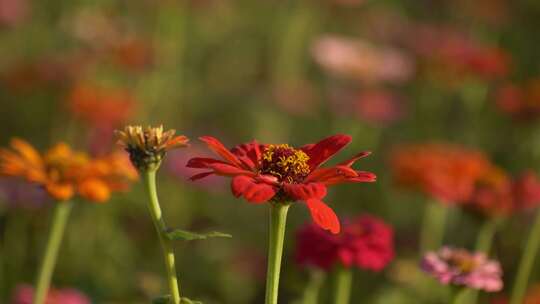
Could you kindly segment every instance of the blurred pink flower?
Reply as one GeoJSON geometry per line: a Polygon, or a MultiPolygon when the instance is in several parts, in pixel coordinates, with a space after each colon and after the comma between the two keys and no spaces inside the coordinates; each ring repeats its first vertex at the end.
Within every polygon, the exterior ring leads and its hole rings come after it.
{"type": "Polygon", "coordinates": [[[336,235],[331,234],[321,229],[317,226],[313,224],[308,224],[300,230],[297,235],[296,259],[299,264],[305,266],[313,266],[328,270],[340,264],[346,267],[356,267],[373,271],[380,271],[394,258],[394,250],[393,229],[380,219],[370,215],[363,215],[351,221],[345,221],[342,232],[336,235]]]}
{"type": "MultiPolygon", "coordinates": [[[[91,303],[88,297],[76,289],[67,288],[65,289],[50,289],[44,304],[89,304],[91,303]]],[[[33,287],[26,285],[19,285],[16,290],[12,300],[11,304],[32,304],[32,300],[34,291],[33,287]]]]}
{"type": "Polygon", "coordinates": [[[0,0],[0,24],[8,26],[14,26],[20,23],[26,19],[29,14],[30,9],[30,5],[27,0],[0,0]]]}
{"type": "Polygon", "coordinates": [[[369,90],[363,91],[354,99],[354,108],[357,115],[361,120],[377,125],[388,125],[401,119],[405,115],[405,110],[402,101],[398,96],[387,90],[369,90]]]}
{"type": "Polygon", "coordinates": [[[495,292],[500,291],[503,287],[502,274],[502,270],[498,261],[488,259],[486,255],[482,253],[472,253],[464,249],[457,249],[448,247],[444,247],[436,252],[429,252],[425,254],[422,260],[421,265],[422,270],[435,278],[441,283],[445,285],[450,284],[460,286],[465,286],[474,289],[483,290],[487,292],[495,292]]]}
{"type": "Polygon", "coordinates": [[[334,76],[356,80],[368,83],[388,82],[395,83],[402,83],[410,79],[414,72],[414,65],[410,58],[398,49],[386,47],[377,47],[370,44],[366,41],[334,35],[325,35],[316,40],[312,48],[312,53],[316,62],[334,76]]]}
{"type": "MultiPolygon", "coordinates": [[[[170,151],[165,160],[165,167],[168,173],[177,178],[182,182],[186,182],[187,183],[190,177],[199,172],[197,169],[185,167],[189,159],[194,157],[203,155],[209,157],[213,155],[207,152],[208,151],[196,143],[191,144],[189,149],[185,149],[181,151],[170,151]]],[[[210,176],[204,179],[195,181],[190,181],[188,185],[195,185],[203,188],[209,191],[216,192],[221,192],[226,191],[226,184],[224,180],[217,176],[210,176]]]]}

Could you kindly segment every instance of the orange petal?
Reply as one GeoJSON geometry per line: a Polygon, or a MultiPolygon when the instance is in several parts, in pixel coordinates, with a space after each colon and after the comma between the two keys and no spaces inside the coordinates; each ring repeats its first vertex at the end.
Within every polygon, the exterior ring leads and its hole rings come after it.
{"type": "Polygon", "coordinates": [[[102,203],[108,201],[110,197],[111,192],[107,184],[103,181],[99,179],[92,178],[82,181],[78,186],[78,191],[81,197],[94,202],[102,203]]]}
{"type": "Polygon", "coordinates": [[[45,186],[47,192],[54,198],[60,201],[64,201],[69,199],[73,197],[74,191],[74,187],[70,184],[47,183],[45,186]]]}

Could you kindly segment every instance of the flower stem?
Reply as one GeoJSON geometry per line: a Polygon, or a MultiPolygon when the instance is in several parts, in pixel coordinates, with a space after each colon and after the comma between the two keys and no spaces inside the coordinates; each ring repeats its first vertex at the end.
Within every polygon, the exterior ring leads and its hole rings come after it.
{"type": "Polygon", "coordinates": [[[464,303],[464,301],[469,293],[467,288],[463,288],[455,291],[454,294],[453,298],[450,303],[455,304],[460,304],[464,303]]]}
{"type": "MultiPolygon", "coordinates": [[[[476,242],[475,251],[484,253],[489,256],[493,242],[494,237],[498,227],[500,220],[499,218],[493,218],[491,219],[486,219],[483,223],[478,233],[476,242]]],[[[476,303],[478,299],[479,291],[470,289],[471,290],[465,291],[466,295],[462,296],[463,300],[460,304],[472,304],[476,303]]]]}
{"type": "Polygon", "coordinates": [[[532,227],[522,256],[518,268],[518,270],[512,291],[510,302],[510,304],[521,304],[526,290],[531,272],[534,265],[534,261],[540,246],[540,210],[538,210],[532,227]]]}
{"type": "Polygon", "coordinates": [[[149,195],[149,202],[148,207],[160,241],[162,249],[167,272],[167,278],[171,300],[173,304],[180,304],[180,295],[179,286],[175,266],[175,259],[171,241],[166,237],[167,228],[163,219],[161,210],[158,199],[156,187],[156,170],[150,170],[142,173],[143,178],[149,195]]]}
{"type": "Polygon", "coordinates": [[[487,254],[490,252],[495,234],[499,223],[499,218],[494,218],[485,220],[481,227],[477,237],[475,250],[487,254]]]}
{"type": "Polygon", "coordinates": [[[310,276],[309,281],[305,288],[303,295],[302,304],[317,304],[318,300],[319,292],[325,277],[325,272],[315,269],[310,270],[310,276]]]}
{"type": "Polygon", "coordinates": [[[283,249],[287,214],[290,205],[287,203],[278,203],[280,202],[271,204],[270,215],[269,240],[267,276],[266,287],[265,304],[278,304],[278,297],[279,281],[283,249]]]}
{"type": "Polygon", "coordinates": [[[352,272],[350,269],[340,266],[336,273],[336,279],[334,299],[334,304],[349,304],[352,284],[352,272]]]}
{"type": "Polygon", "coordinates": [[[447,208],[438,202],[429,202],[426,204],[425,211],[421,230],[420,241],[420,246],[421,254],[425,253],[426,251],[438,249],[442,244],[444,236],[445,226],[447,214],[447,208]]]}
{"type": "Polygon", "coordinates": [[[33,304],[44,304],[49,288],[58,253],[61,242],[64,234],[65,228],[72,206],[72,202],[58,202],[56,205],[53,216],[52,222],[46,246],[45,254],[42,261],[36,283],[36,288],[35,295],[33,299],[33,304]]]}

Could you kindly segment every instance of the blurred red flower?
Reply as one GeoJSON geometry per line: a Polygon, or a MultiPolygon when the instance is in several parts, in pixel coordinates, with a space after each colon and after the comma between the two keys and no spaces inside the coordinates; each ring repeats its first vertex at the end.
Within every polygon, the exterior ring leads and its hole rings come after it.
{"type": "Polygon", "coordinates": [[[342,265],[346,267],[356,267],[363,269],[374,271],[381,271],[394,257],[394,250],[393,229],[382,220],[370,215],[363,215],[350,221],[344,221],[343,230],[339,235],[333,235],[312,224],[307,225],[298,231],[297,236],[296,255],[296,259],[299,264],[303,266],[314,266],[325,270],[329,270],[338,265],[342,265]]]}
{"type": "Polygon", "coordinates": [[[513,213],[518,212],[537,207],[540,203],[540,181],[537,175],[531,171],[527,171],[516,178],[511,178],[501,169],[494,167],[484,173],[486,174],[477,181],[475,190],[471,200],[464,205],[464,207],[476,213],[486,216],[507,216],[513,213]]]}
{"type": "Polygon", "coordinates": [[[153,51],[149,42],[143,41],[145,40],[131,38],[123,40],[112,46],[112,56],[114,61],[118,64],[129,69],[137,71],[149,66],[153,61],[153,51]]]}
{"type": "Polygon", "coordinates": [[[508,83],[501,86],[495,91],[495,101],[500,110],[508,114],[516,119],[526,120],[535,119],[540,116],[540,79],[532,79],[523,84],[516,84],[508,83]]]}
{"type": "Polygon", "coordinates": [[[486,158],[482,153],[459,146],[448,144],[433,144],[423,144],[402,146],[397,148],[391,155],[391,163],[395,178],[398,183],[404,186],[418,189],[431,196],[446,203],[460,203],[469,200],[473,193],[475,184],[486,170],[490,164],[486,158]]]}
{"type": "Polygon", "coordinates": [[[439,27],[431,25],[418,25],[411,28],[409,35],[408,43],[411,49],[427,62],[427,67],[437,72],[440,77],[447,78],[451,81],[460,81],[465,77],[472,77],[479,78],[483,80],[491,80],[501,78],[507,76],[510,71],[511,59],[509,54],[504,50],[498,47],[488,46],[481,43],[453,29],[444,27],[439,27]]]}
{"type": "Polygon", "coordinates": [[[234,196],[243,197],[250,203],[262,203],[272,201],[284,202],[301,200],[305,202],[314,221],[321,227],[335,233],[340,232],[340,224],[335,212],[321,200],[327,195],[327,186],[348,182],[356,183],[363,182],[373,182],[376,178],[374,173],[354,170],[350,167],[359,159],[370,154],[366,152],[360,152],[352,158],[333,167],[323,168],[318,167],[330,158],[344,147],[351,141],[351,137],[346,135],[334,135],[314,144],[310,144],[297,149],[285,144],[278,145],[266,144],[260,144],[255,141],[237,146],[230,150],[215,138],[208,136],[200,138],[211,150],[222,158],[221,160],[210,158],[196,157],[189,160],[187,166],[191,168],[197,168],[210,170],[192,176],[191,180],[197,180],[212,175],[229,176],[233,177],[231,185],[234,196]]]}
{"type": "Polygon", "coordinates": [[[29,14],[30,9],[30,5],[28,0],[0,0],[0,24],[8,26],[15,26],[19,24],[27,18],[29,14]]]}
{"type": "MultiPolygon", "coordinates": [[[[85,295],[76,289],[67,288],[65,289],[50,289],[47,296],[45,300],[45,304],[90,304],[91,302],[89,298],[85,295]]],[[[28,285],[22,285],[18,286],[11,302],[11,304],[32,304],[32,302],[34,292],[34,288],[28,285]]]]}

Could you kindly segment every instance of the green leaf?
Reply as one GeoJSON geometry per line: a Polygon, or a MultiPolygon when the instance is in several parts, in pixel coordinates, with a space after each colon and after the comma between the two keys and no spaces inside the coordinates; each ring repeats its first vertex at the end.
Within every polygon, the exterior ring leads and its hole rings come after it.
{"type": "Polygon", "coordinates": [[[209,238],[222,237],[230,238],[233,237],[229,234],[219,232],[215,231],[206,233],[197,233],[184,230],[176,229],[167,232],[167,235],[168,239],[173,241],[176,240],[190,241],[195,240],[200,240],[209,238]]]}
{"type": "Polygon", "coordinates": [[[170,304],[171,302],[171,296],[169,295],[165,295],[158,297],[152,300],[152,304],[170,304]]]}
{"type": "Polygon", "coordinates": [[[202,302],[198,301],[194,301],[184,297],[182,298],[181,299],[181,304],[203,304],[202,302]]]}

